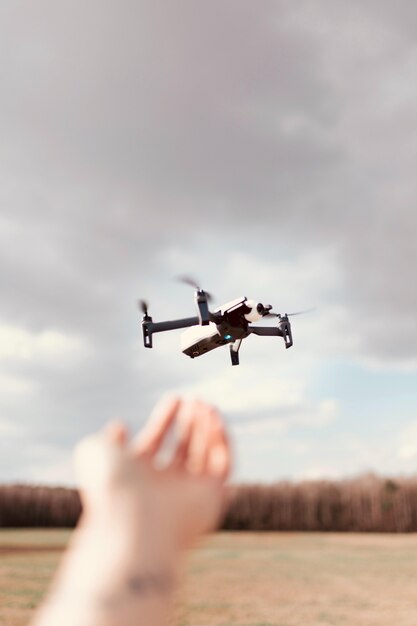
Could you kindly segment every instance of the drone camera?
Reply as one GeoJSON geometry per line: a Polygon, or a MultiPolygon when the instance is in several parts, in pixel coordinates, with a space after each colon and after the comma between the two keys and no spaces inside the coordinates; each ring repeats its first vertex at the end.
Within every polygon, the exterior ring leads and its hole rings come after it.
{"type": "Polygon", "coordinates": [[[267,315],[271,310],[272,309],[272,305],[266,304],[268,305],[263,305],[262,303],[258,303],[256,308],[258,313],[263,317],[267,315]]]}

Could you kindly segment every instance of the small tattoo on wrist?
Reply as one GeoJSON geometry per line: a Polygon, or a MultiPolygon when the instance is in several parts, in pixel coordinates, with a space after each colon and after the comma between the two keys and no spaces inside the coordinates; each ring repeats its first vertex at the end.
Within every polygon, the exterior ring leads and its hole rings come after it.
{"type": "Polygon", "coordinates": [[[174,587],[174,580],[172,576],[167,573],[150,573],[146,574],[138,574],[130,577],[127,582],[127,587],[129,591],[135,594],[156,593],[166,594],[171,592],[174,587]]]}
{"type": "Polygon", "coordinates": [[[113,590],[95,593],[93,590],[89,595],[87,589],[77,588],[73,588],[64,592],[60,590],[57,591],[53,590],[49,595],[47,602],[50,606],[57,606],[69,604],[93,606],[102,611],[116,611],[129,602],[140,597],[147,599],[160,595],[169,595],[175,588],[176,577],[168,572],[144,572],[131,575],[113,590]]]}
{"type": "Polygon", "coordinates": [[[153,595],[167,595],[173,591],[175,587],[175,578],[170,574],[166,572],[156,573],[140,573],[129,576],[121,589],[113,593],[104,594],[100,594],[96,599],[97,604],[103,609],[114,610],[134,596],[150,597],[153,595]]]}

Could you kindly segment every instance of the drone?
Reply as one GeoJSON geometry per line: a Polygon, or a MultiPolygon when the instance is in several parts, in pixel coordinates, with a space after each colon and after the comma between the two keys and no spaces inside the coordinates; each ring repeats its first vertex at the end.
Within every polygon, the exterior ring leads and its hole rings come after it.
{"type": "Polygon", "coordinates": [[[265,305],[244,296],[231,301],[212,311],[209,310],[210,294],[205,291],[192,279],[188,277],[179,277],[180,281],[192,286],[195,290],[194,298],[197,310],[197,316],[168,321],[156,322],[149,316],[147,303],[143,300],[138,301],[139,308],[143,314],[142,323],[143,340],[145,348],[153,348],[153,337],[155,333],[178,329],[186,329],[181,336],[181,348],[183,353],[193,359],[221,346],[229,345],[232,366],[239,365],[239,350],[243,340],[250,335],[282,337],[286,349],[290,348],[293,344],[292,332],[289,317],[309,312],[313,309],[286,314],[273,313],[271,304],[265,305]],[[277,321],[277,326],[257,326],[252,324],[266,317],[275,317],[277,321]]]}

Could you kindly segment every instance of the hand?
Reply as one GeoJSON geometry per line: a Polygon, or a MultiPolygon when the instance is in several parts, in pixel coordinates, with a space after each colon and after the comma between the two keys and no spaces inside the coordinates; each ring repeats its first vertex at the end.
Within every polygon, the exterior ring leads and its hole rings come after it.
{"type": "Polygon", "coordinates": [[[125,540],[133,546],[136,538],[143,543],[144,537],[148,537],[148,541],[169,553],[176,552],[188,546],[205,533],[215,528],[218,523],[222,508],[224,493],[224,484],[230,470],[230,448],[225,430],[219,414],[215,408],[200,401],[182,400],[173,396],[160,402],[154,410],[150,419],[137,439],[129,443],[126,428],[119,424],[112,424],[102,433],[83,440],[78,446],[76,452],[76,466],[78,471],[84,514],[84,523],[106,528],[115,533],[121,532],[125,540]],[[177,440],[170,459],[163,467],[159,466],[158,459],[166,437],[176,426],[177,440]]]}

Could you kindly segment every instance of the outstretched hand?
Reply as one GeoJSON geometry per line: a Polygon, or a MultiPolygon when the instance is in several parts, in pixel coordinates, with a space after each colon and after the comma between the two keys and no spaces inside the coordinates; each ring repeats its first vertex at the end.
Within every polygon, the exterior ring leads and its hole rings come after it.
{"type": "Polygon", "coordinates": [[[139,436],[130,441],[125,426],[111,423],[102,433],[84,439],[76,448],[76,463],[83,506],[83,523],[120,531],[128,543],[136,538],[141,541],[146,535],[154,546],[158,544],[165,551],[174,553],[188,546],[205,533],[215,528],[221,515],[224,493],[224,484],[230,470],[231,458],[230,445],[220,416],[215,408],[200,401],[169,397],[159,402],[139,436]],[[174,433],[175,441],[168,460],[161,464],[160,456],[169,433],[174,433]]]}

